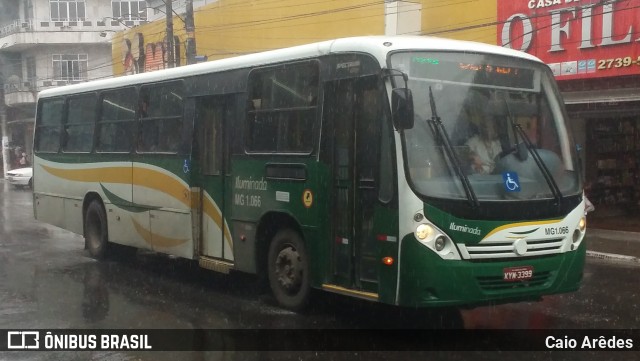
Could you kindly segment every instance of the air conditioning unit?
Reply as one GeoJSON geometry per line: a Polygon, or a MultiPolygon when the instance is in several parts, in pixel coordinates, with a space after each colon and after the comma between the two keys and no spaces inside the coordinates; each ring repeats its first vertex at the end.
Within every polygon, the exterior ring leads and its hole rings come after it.
{"type": "Polygon", "coordinates": [[[30,23],[28,22],[22,22],[21,24],[21,28],[25,29],[29,29],[30,27],[30,23]]]}

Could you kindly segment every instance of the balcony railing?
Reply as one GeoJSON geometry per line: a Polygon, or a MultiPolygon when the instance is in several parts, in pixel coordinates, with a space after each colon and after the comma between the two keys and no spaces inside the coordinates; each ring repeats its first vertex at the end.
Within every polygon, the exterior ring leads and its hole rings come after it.
{"type": "Polygon", "coordinates": [[[23,21],[19,20],[14,20],[13,22],[0,26],[0,37],[4,37],[21,31],[25,31],[32,28],[31,19],[23,21]]]}
{"type": "Polygon", "coordinates": [[[98,19],[72,20],[58,21],[53,21],[49,19],[35,19],[15,20],[4,24],[0,24],[0,38],[22,32],[45,31],[58,31],[67,29],[93,31],[97,31],[107,29],[122,29],[139,25],[146,23],[147,21],[143,19],[128,20],[126,19],[116,19],[109,17],[102,17],[98,19]]]}
{"type": "Polygon", "coordinates": [[[16,82],[8,83],[4,84],[4,90],[5,94],[9,94],[19,92],[37,92],[48,88],[60,86],[85,82],[90,79],[80,80],[57,80],[45,79],[47,80],[37,79],[39,80],[25,81],[16,82]]]}

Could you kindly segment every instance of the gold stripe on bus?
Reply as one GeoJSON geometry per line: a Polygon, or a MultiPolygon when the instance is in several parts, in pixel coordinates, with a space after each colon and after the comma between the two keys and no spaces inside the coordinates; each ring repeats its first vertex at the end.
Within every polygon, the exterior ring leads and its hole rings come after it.
{"type": "Polygon", "coordinates": [[[161,172],[150,169],[138,167],[133,167],[133,173],[134,185],[142,186],[157,190],[169,195],[181,202],[188,207],[192,206],[189,197],[191,191],[183,184],[173,177],[161,172]]]}
{"type": "Polygon", "coordinates": [[[225,225],[222,215],[218,209],[214,205],[209,197],[207,193],[204,194],[208,196],[203,197],[204,201],[203,208],[203,212],[213,220],[215,224],[219,227],[224,230],[224,238],[228,245],[233,251],[233,245],[231,236],[228,229],[225,225]]]}
{"type": "MultiPolygon", "coordinates": [[[[494,229],[487,234],[483,239],[483,240],[488,238],[492,235],[498,232],[506,229],[524,226],[538,226],[550,224],[557,223],[561,222],[561,220],[549,220],[547,221],[536,221],[526,222],[514,223],[501,226],[494,229]]],[[[523,237],[518,237],[521,238],[523,237]]]]}
{"type": "Polygon", "coordinates": [[[191,209],[194,210],[200,209],[200,188],[192,188],[191,191],[191,209]]]}
{"type": "Polygon", "coordinates": [[[132,178],[131,167],[112,167],[100,168],[78,169],[64,169],[41,165],[44,170],[57,177],[73,181],[90,182],[118,183],[127,184],[132,183],[132,178]]]}
{"type": "Polygon", "coordinates": [[[173,197],[187,206],[191,206],[189,196],[191,191],[175,178],[162,172],[150,169],[138,167],[119,167],[106,167],[82,169],[60,169],[42,165],[43,169],[57,177],[73,181],[110,183],[131,184],[145,187],[160,191],[173,197]]]}
{"type": "Polygon", "coordinates": [[[148,230],[141,225],[131,216],[131,219],[137,232],[147,243],[159,248],[164,248],[175,247],[183,244],[187,242],[187,239],[179,239],[167,237],[154,233],[148,230]]]}
{"type": "Polygon", "coordinates": [[[364,291],[354,290],[331,284],[323,284],[321,289],[328,291],[344,295],[352,296],[363,299],[376,301],[379,297],[377,293],[368,292],[364,291]]]}

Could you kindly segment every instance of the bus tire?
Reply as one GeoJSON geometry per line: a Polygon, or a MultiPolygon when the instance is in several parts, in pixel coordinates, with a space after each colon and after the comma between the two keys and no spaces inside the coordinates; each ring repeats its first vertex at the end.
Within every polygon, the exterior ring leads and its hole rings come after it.
{"type": "Polygon", "coordinates": [[[285,308],[296,311],[303,309],[308,302],[310,290],[309,275],[309,268],[308,259],[302,238],[298,232],[288,228],[277,232],[270,243],[268,255],[268,275],[270,287],[278,303],[285,308]]]}
{"type": "Polygon", "coordinates": [[[85,232],[85,246],[88,250],[92,258],[98,259],[102,259],[106,256],[108,244],[107,219],[103,205],[98,200],[93,200],[88,207],[85,216],[85,222],[84,226],[85,232]]]}

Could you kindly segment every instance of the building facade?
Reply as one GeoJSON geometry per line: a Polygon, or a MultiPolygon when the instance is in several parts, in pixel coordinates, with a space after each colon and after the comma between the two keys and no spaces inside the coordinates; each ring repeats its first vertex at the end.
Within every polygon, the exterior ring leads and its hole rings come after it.
{"type": "Polygon", "coordinates": [[[638,230],[640,226],[614,221],[622,216],[640,216],[640,47],[640,0],[617,1],[575,0],[516,1],[510,0],[498,0],[496,43],[536,55],[548,64],[556,76],[565,100],[577,142],[581,146],[587,194],[597,208],[590,218],[598,224],[604,219],[608,219],[602,226],[625,230],[638,230]]]}
{"type": "MultiPolygon", "coordinates": [[[[421,34],[422,1],[387,1],[353,0],[330,1],[268,0],[193,0],[195,30],[196,54],[199,60],[212,60],[348,36],[394,34],[421,34]]],[[[185,29],[186,11],[186,0],[173,1],[172,31],[173,35],[173,47],[169,47],[166,34],[168,30],[165,3],[160,0],[150,0],[149,5],[149,24],[125,30],[114,37],[112,59],[116,76],[162,69],[169,66],[170,53],[175,54],[174,64],[178,66],[186,64],[186,45],[189,35],[185,29]]]]}
{"type": "Polygon", "coordinates": [[[555,73],[569,111],[576,141],[580,144],[588,193],[602,214],[638,213],[640,201],[640,123],[640,52],[638,48],[640,21],[640,0],[494,0],[449,1],[433,0],[391,1],[349,0],[324,2],[291,0],[193,0],[195,32],[190,35],[185,28],[187,0],[171,1],[173,42],[167,40],[167,6],[163,0],[138,1],[108,0],[21,0],[0,4],[0,55],[6,114],[6,148],[30,151],[37,92],[45,88],[116,75],[132,74],[186,64],[186,40],[195,35],[197,60],[204,61],[347,36],[391,34],[431,35],[490,43],[521,50],[537,56],[547,63],[555,73]]]}
{"type": "Polygon", "coordinates": [[[3,161],[5,171],[16,167],[16,155],[24,151],[29,159],[31,155],[36,98],[39,91],[48,88],[112,76],[111,51],[111,39],[117,31],[141,24],[146,22],[146,3],[142,1],[100,0],[16,0],[0,2],[0,65],[4,94],[4,107],[5,113],[3,139],[4,156],[3,161]]]}
{"type": "MultiPolygon", "coordinates": [[[[640,0],[482,0],[458,1],[426,0],[374,2],[363,0],[316,2],[253,0],[219,0],[201,3],[194,12],[196,32],[197,52],[203,58],[214,59],[345,36],[388,34],[420,34],[484,42],[517,49],[535,55],[548,64],[555,73],[569,113],[574,137],[581,149],[582,171],[585,177],[587,194],[598,207],[592,217],[640,214],[640,54],[640,0]]],[[[117,34],[112,53],[115,75],[154,70],[166,66],[166,22],[160,18],[156,22],[117,34]]],[[[184,63],[184,45],[186,34],[181,17],[173,17],[174,25],[176,64],[184,63]]],[[[155,0],[156,7],[164,5],[155,0]]]]}

